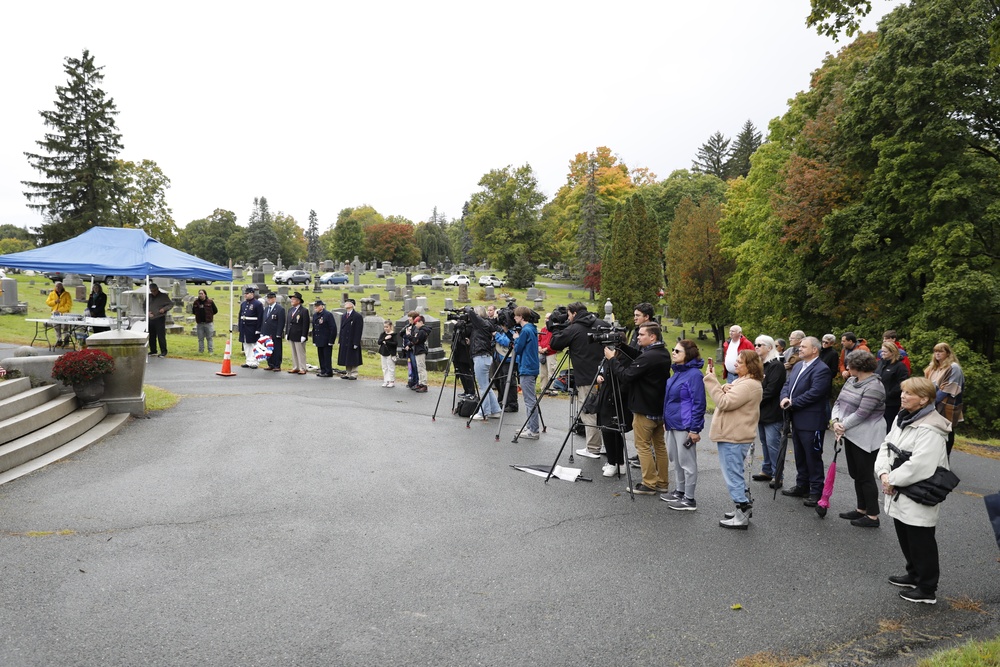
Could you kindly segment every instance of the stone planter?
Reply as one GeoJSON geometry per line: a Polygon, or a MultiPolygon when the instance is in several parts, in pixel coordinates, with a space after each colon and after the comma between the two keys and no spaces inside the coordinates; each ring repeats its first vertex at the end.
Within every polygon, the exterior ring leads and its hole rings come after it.
{"type": "Polygon", "coordinates": [[[104,394],[105,387],[104,382],[104,376],[101,376],[85,382],[73,384],[72,387],[75,394],[81,403],[81,407],[87,408],[102,405],[100,401],[104,394]]]}

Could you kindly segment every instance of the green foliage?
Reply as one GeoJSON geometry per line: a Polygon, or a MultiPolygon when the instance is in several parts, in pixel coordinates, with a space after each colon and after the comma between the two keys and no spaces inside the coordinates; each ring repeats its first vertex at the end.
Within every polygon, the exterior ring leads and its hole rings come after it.
{"type": "Polygon", "coordinates": [[[11,254],[32,249],[35,247],[33,243],[15,238],[0,238],[0,254],[11,254]]]}
{"type": "Polygon", "coordinates": [[[84,50],[80,59],[66,57],[64,69],[69,78],[66,86],[56,86],[55,110],[40,112],[46,126],[52,129],[37,144],[42,152],[25,154],[34,169],[41,173],[43,180],[21,182],[29,189],[24,192],[29,201],[29,207],[40,211],[46,219],[40,227],[39,233],[44,245],[74,237],[95,226],[114,226],[113,203],[118,194],[115,181],[116,157],[122,147],[114,118],[118,112],[113,101],[100,87],[104,75],[88,51],[84,50]]]}
{"type": "Polygon", "coordinates": [[[725,181],[729,176],[729,165],[732,152],[730,148],[731,140],[724,137],[722,133],[717,131],[698,149],[696,158],[692,165],[692,170],[696,172],[710,174],[725,181]]]}
{"type": "MultiPolygon", "coordinates": [[[[273,216],[272,227],[278,242],[279,254],[284,265],[296,264],[305,260],[307,252],[307,243],[304,231],[294,218],[279,211],[273,216]]],[[[278,260],[276,256],[272,261],[278,260]]]]}
{"type": "Polygon", "coordinates": [[[321,261],[322,257],[322,250],[318,228],[318,219],[315,210],[310,210],[308,220],[308,226],[305,237],[307,245],[307,261],[317,263],[321,261]]]}
{"type": "Polygon", "coordinates": [[[337,261],[352,261],[356,257],[365,257],[365,235],[360,222],[357,218],[346,216],[343,220],[338,222],[333,230],[331,239],[332,243],[327,256],[337,261]]]}
{"type": "Polygon", "coordinates": [[[469,214],[465,221],[472,235],[474,256],[487,258],[495,268],[507,270],[512,267],[518,258],[523,257],[531,261],[539,251],[542,244],[543,236],[539,220],[540,208],[546,198],[538,189],[537,182],[530,164],[515,169],[511,166],[492,170],[481,178],[479,185],[482,189],[471,196],[469,214]]]}
{"type": "Polygon", "coordinates": [[[448,236],[452,261],[457,264],[461,263],[470,264],[474,263],[474,258],[472,254],[473,242],[473,238],[467,223],[469,204],[467,201],[463,206],[463,213],[462,217],[452,222],[447,229],[448,236]]]}
{"type": "Polygon", "coordinates": [[[536,271],[535,267],[527,258],[522,256],[517,259],[506,275],[506,287],[517,289],[525,289],[533,285],[536,277],[536,271]]]}
{"type": "Polygon", "coordinates": [[[751,121],[747,120],[735,139],[730,158],[726,168],[727,175],[731,178],[747,176],[751,167],[750,159],[753,154],[762,144],[762,135],[751,121]]]}
{"type": "Polygon", "coordinates": [[[380,262],[388,261],[397,266],[412,266],[420,260],[420,250],[415,241],[415,229],[412,224],[386,222],[371,225],[364,230],[366,245],[365,259],[373,259],[380,262]]]}
{"type": "Polygon", "coordinates": [[[628,327],[632,326],[631,314],[635,305],[643,302],[656,303],[662,283],[662,271],[661,254],[656,225],[649,220],[642,195],[635,193],[618,206],[612,216],[611,239],[601,266],[600,291],[602,297],[611,301],[616,318],[628,327]]]}
{"type": "Polygon", "coordinates": [[[811,10],[806,22],[809,27],[815,27],[818,34],[827,36],[837,39],[840,33],[844,32],[849,38],[859,31],[860,19],[869,14],[872,8],[871,0],[810,0],[811,10]]]}
{"type": "Polygon", "coordinates": [[[172,212],[166,201],[166,191],[170,186],[170,180],[153,160],[144,159],[140,163],[118,160],[114,178],[118,195],[114,201],[113,213],[118,226],[142,229],[151,237],[163,243],[174,246],[177,241],[178,228],[172,216],[172,212]]]}
{"type": "Polygon", "coordinates": [[[658,225],[661,246],[665,248],[668,244],[671,225],[678,205],[685,196],[693,201],[700,201],[707,196],[712,202],[721,203],[726,195],[726,182],[716,176],[681,169],[673,172],[663,181],[641,187],[639,191],[644,196],[648,217],[658,225]]]}
{"type": "Polygon", "coordinates": [[[436,265],[445,262],[446,258],[450,259],[451,251],[451,240],[446,226],[440,223],[427,221],[419,223],[414,230],[414,240],[420,251],[420,260],[426,262],[430,265],[436,265]]]}
{"type": "MultiPolygon", "coordinates": [[[[235,213],[222,209],[216,209],[210,217],[192,221],[178,233],[178,247],[184,251],[206,260],[222,266],[227,266],[230,257],[241,261],[245,258],[241,255],[230,253],[227,243],[242,229],[237,225],[235,213]]],[[[243,236],[245,244],[245,230],[243,230],[243,236]]]]}
{"type": "Polygon", "coordinates": [[[31,242],[33,241],[33,237],[28,230],[12,224],[0,224],[0,239],[14,239],[22,241],[31,242]]]}
{"type": "Polygon", "coordinates": [[[248,256],[244,256],[244,261],[250,261],[255,267],[260,259],[267,259],[274,262],[281,250],[280,244],[274,226],[274,218],[270,212],[266,197],[254,198],[254,208],[250,215],[246,238],[248,256]]]}
{"type": "Polygon", "coordinates": [[[938,652],[929,658],[920,660],[916,667],[993,667],[1000,664],[1000,637],[983,641],[970,641],[959,647],[938,652]]]}

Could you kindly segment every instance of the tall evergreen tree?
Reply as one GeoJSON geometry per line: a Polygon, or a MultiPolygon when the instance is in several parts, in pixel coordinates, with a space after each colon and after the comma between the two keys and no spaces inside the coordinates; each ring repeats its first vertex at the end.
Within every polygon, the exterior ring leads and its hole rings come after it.
{"type": "Polygon", "coordinates": [[[693,170],[697,172],[712,174],[723,180],[728,179],[728,166],[731,155],[730,145],[731,140],[724,137],[722,133],[717,131],[698,149],[696,159],[693,163],[693,170]]]}
{"type": "Polygon", "coordinates": [[[266,197],[254,198],[254,209],[249,218],[247,232],[247,249],[250,256],[247,259],[254,263],[263,258],[275,262],[280,252],[280,243],[273,225],[273,218],[270,212],[266,197]]]}
{"type": "MultiPolygon", "coordinates": [[[[600,252],[602,245],[602,229],[603,207],[597,195],[597,187],[595,175],[597,165],[592,162],[580,207],[580,221],[577,233],[577,258],[580,265],[581,273],[586,271],[587,267],[597,264],[601,261],[600,252]]],[[[590,301],[594,300],[594,287],[590,286],[590,301]]]]}
{"type": "Polygon", "coordinates": [[[310,210],[308,220],[308,228],[306,233],[307,247],[307,258],[309,262],[319,263],[321,260],[322,251],[319,239],[318,222],[318,218],[315,210],[310,210]]]}
{"type": "Polygon", "coordinates": [[[55,110],[40,112],[46,126],[52,129],[37,144],[42,150],[38,153],[25,153],[32,167],[42,174],[43,180],[22,182],[28,189],[24,193],[30,202],[28,206],[41,212],[45,219],[38,232],[44,244],[61,241],[76,236],[94,226],[115,224],[112,214],[113,201],[116,197],[115,176],[117,155],[122,147],[114,118],[118,112],[113,100],[100,87],[103,75],[88,50],[84,50],[81,59],[66,57],[64,69],[69,78],[66,86],[56,86],[55,110]]]}
{"type": "Polygon", "coordinates": [[[636,304],[644,302],[656,303],[662,282],[662,267],[660,245],[655,223],[648,218],[644,197],[636,192],[617,206],[611,222],[611,236],[601,268],[601,284],[600,291],[602,298],[610,299],[617,319],[629,328],[632,324],[632,318],[628,316],[636,304]]]}
{"type": "Polygon", "coordinates": [[[762,135],[750,120],[747,120],[735,139],[727,169],[728,176],[732,178],[739,177],[746,177],[751,169],[750,157],[760,146],[762,142],[762,135]]]}

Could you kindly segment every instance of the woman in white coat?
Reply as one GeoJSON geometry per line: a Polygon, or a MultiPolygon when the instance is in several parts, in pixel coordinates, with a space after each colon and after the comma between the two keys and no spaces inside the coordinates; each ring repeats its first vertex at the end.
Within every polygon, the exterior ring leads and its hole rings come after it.
{"type": "Polygon", "coordinates": [[[884,511],[893,519],[898,540],[906,562],[906,575],[889,576],[889,583],[905,589],[898,594],[902,599],[913,602],[935,604],[939,575],[939,563],[935,532],[940,510],[940,505],[929,506],[917,503],[901,493],[896,492],[895,487],[907,486],[931,477],[939,467],[949,469],[945,443],[952,424],[935,410],[936,387],[929,379],[914,376],[902,382],[901,409],[880,449],[874,468],[875,476],[880,480],[884,495],[884,511]],[[911,454],[903,463],[896,465],[898,456],[887,446],[892,442],[901,452],[911,454]]]}

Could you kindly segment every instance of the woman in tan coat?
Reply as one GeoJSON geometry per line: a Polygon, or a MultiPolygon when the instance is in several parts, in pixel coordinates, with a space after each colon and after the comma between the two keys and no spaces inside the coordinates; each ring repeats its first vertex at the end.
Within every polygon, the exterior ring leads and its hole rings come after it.
{"type": "Polygon", "coordinates": [[[721,470],[732,500],[736,503],[736,511],[719,522],[722,527],[747,530],[752,512],[752,507],[748,497],[744,469],[744,462],[756,435],[760,403],[762,396],[763,364],[755,350],[741,350],[736,361],[736,381],[722,387],[714,373],[705,374],[704,384],[716,405],[709,436],[718,446],[721,470]]]}

